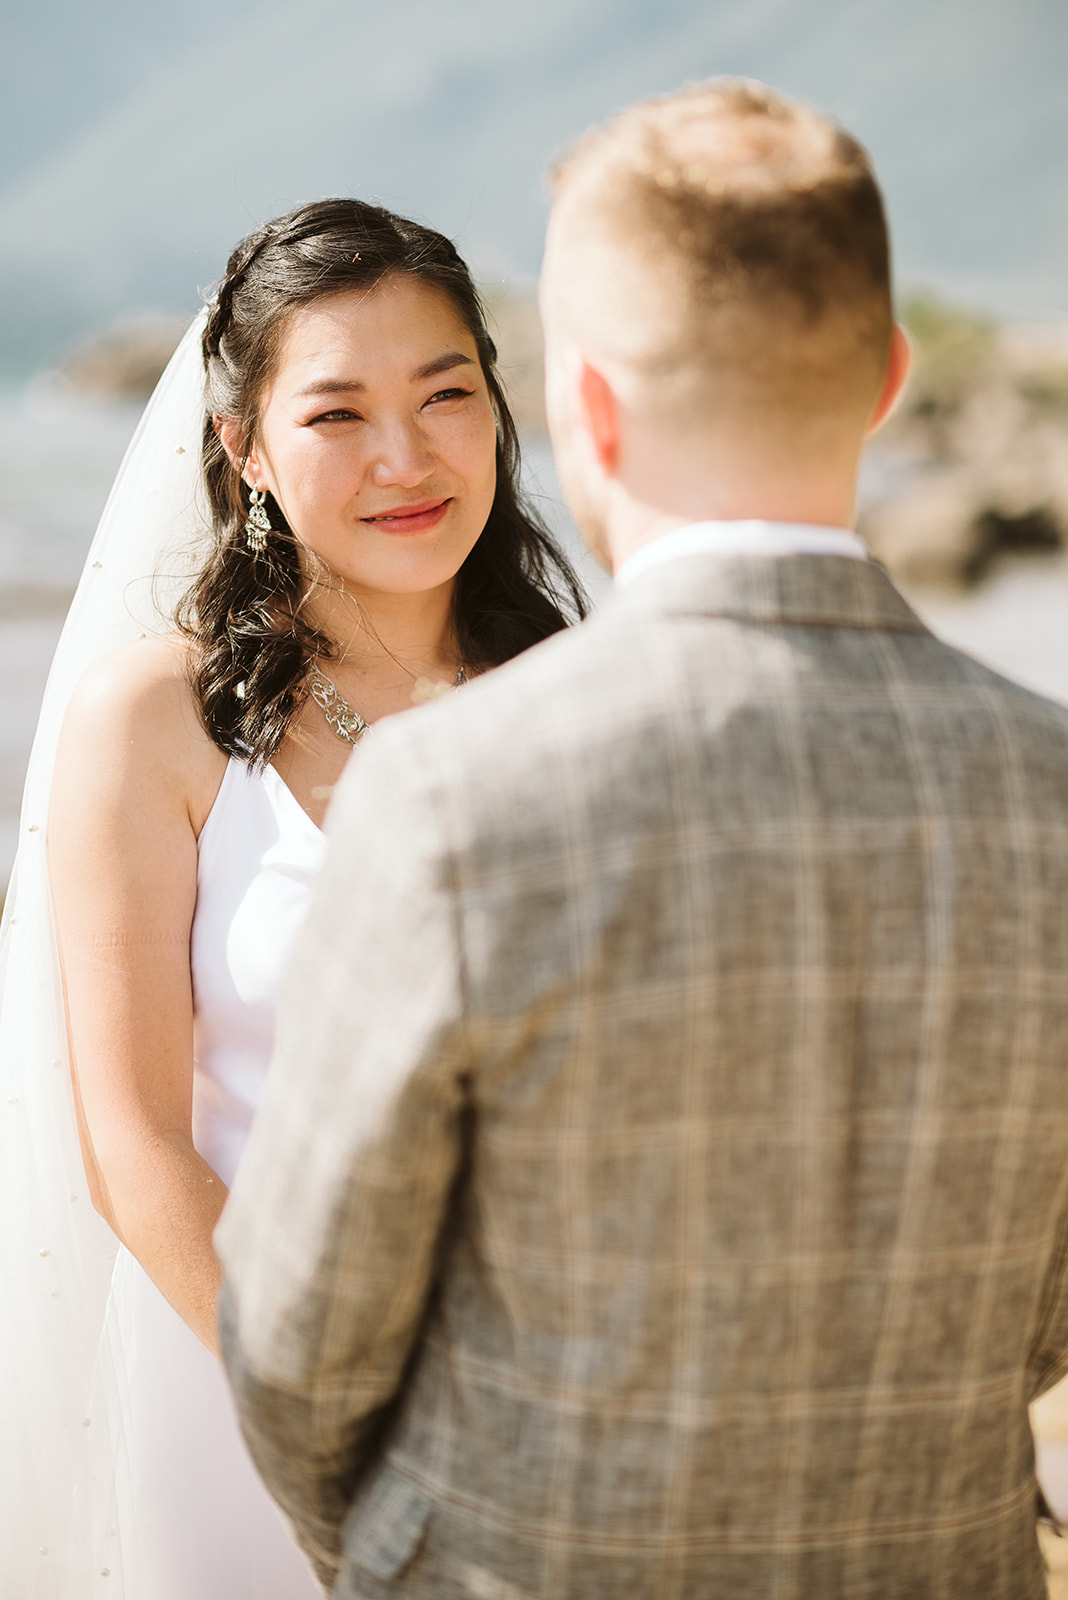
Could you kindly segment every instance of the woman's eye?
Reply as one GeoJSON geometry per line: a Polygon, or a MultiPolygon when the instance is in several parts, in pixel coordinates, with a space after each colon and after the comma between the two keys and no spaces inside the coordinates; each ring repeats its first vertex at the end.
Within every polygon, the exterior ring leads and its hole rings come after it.
{"type": "Polygon", "coordinates": [[[321,413],[310,419],[311,423],[358,420],[358,414],[346,408],[337,408],[332,410],[321,413]]]}
{"type": "Polygon", "coordinates": [[[431,404],[441,401],[449,401],[468,397],[473,391],[459,387],[455,387],[435,392],[426,403],[431,404]]]}

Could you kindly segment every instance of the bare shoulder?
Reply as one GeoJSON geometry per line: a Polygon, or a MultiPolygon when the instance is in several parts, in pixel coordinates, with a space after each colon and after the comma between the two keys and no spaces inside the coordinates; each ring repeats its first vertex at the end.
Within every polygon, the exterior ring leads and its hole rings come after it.
{"type": "Polygon", "coordinates": [[[175,798],[181,797],[197,827],[207,814],[226,764],[226,756],[215,746],[202,725],[190,680],[187,642],[178,634],[144,638],[107,654],[91,666],[75,688],[65,715],[57,763],[57,783],[72,769],[85,772],[106,766],[117,782],[137,781],[164,787],[175,798]]]}
{"type": "Polygon", "coordinates": [[[82,714],[112,713],[119,716],[136,716],[150,710],[164,711],[169,702],[172,713],[178,711],[183,701],[193,708],[193,698],[188,679],[188,645],[180,635],[170,634],[144,638],[111,651],[96,661],[80,679],[70,702],[82,714]]]}

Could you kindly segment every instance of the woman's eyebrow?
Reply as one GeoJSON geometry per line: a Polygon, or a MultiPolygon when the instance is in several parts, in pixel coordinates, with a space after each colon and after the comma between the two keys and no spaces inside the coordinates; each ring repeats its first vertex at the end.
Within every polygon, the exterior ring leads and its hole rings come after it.
{"type": "MultiPolygon", "coordinates": [[[[331,394],[362,392],[366,386],[361,380],[324,377],[309,384],[297,392],[297,397],[301,398],[331,394]]],[[[476,366],[474,359],[455,351],[449,351],[418,368],[411,374],[411,381],[419,381],[436,376],[462,365],[476,366]]]]}
{"type": "Polygon", "coordinates": [[[440,356],[420,367],[412,374],[413,381],[423,380],[451,370],[461,365],[475,365],[475,361],[459,352],[451,351],[440,356]]]}
{"type": "Polygon", "coordinates": [[[314,381],[297,392],[297,397],[301,398],[329,394],[336,394],[362,391],[366,387],[362,381],[328,377],[314,381]]]}

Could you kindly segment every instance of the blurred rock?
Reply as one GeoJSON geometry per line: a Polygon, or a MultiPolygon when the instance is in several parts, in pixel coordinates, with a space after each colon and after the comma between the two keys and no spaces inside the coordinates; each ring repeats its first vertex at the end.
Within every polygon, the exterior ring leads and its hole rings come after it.
{"type": "Polygon", "coordinates": [[[61,364],[56,375],[60,383],[78,393],[119,400],[146,399],[150,395],[188,325],[183,319],[156,313],[141,313],[119,319],[75,348],[61,364]]]}
{"type": "Polygon", "coordinates": [[[870,447],[882,488],[863,507],[860,526],[872,549],[896,577],[906,583],[966,585],[979,581],[1002,553],[1048,552],[1068,545],[1068,325],[997,325],[928,300],[913,300],[903,313],[914,342],[914,372],[899,410],[870,447]]]}
{"type": "Polygon", "coordinates": [[[490,331],[498,347],[498,368],[510,408],[520,431],[526,433],[545,434],[547,430],[544,405],[544,353],[542,329],[535,293],[511,289],[502,290],[490,286],[482,290],[490,331]]]}

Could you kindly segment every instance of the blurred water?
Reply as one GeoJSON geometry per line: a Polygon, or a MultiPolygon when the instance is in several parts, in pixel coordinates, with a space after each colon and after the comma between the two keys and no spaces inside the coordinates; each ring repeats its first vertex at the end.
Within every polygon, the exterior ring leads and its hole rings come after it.
{"type": "MultiPolygon", "coordinates": [[[[135,408],[0,392],[0,887],[6,882],[15,846],[20,792],[41,693],[64,613],[110,485],[139,414],[135,408]]],[[[910,593],[909,599],[942,636],[1037,690],[1068,702],[1068,565],[1059,558],[1032,558],[1000,566],[984,586],[973,593],[910,593]]],[[[525,445],[525,480],[538,508],[570,553],[593,600],[601,598],[608,580],[586,552],[562,503],[548,445],[534,438],[525,445]]]]}
{"type": "Polygon", "coordinates": [[[0,392],[0,889],[6,882],[15,848],[21,787],[44,683],[66,609],[111,482],[137,420],[139,408],[60,400],[39,391],[27,393],[0,392]]]}
{"type": "Polygon", "coordinates": [[[1047,696],[1068,703],[1068,559],[1060,555],[1005,558],[985,583],[970,592],[909,591],[907,596],[930,627],[944,639],[984,661],[1006,675],[1047,696]]]}
{"type": "Polygon", "coordinates": [[[0,592],[15,585],[40,591],[33,603],[40,610],[57,609],[77,580],[84,555],[112,479],[140,413],[140,407],[92,403],[32,389],[22,394],[0,391],[0,592]]]}

